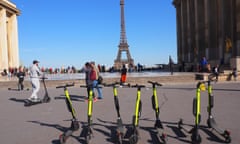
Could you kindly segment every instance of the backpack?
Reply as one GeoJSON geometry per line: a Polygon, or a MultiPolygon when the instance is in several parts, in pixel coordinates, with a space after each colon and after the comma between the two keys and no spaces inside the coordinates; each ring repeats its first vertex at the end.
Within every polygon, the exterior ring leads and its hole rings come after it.
{"type": "Polygon", "coordinates": [[[99,75],[98,80],[98,84],[101,84],[103,81],[103,77],[99,75]]]}

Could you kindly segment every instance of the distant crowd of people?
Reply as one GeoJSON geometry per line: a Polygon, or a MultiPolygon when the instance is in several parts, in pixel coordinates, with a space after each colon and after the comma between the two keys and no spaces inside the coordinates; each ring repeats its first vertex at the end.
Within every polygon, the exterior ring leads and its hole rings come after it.
{"type": "MultiPolygon", "coordinates": [[[[224,63],[223,59],[221,59],[219,64],[215,64],[214,66],[211,66],[209,62],[207,61],[206,57],[202,57],[197,66],[194,66],[193,63],[189,69],[189,66],[187,70],[186,65],[184,61],[183,60],[180,66],[179,64],[179,71],[182,72],[186,72],[184,71],[191,72],[203,72],[210,73],[210,75],[211,77],[215,77],[216,79],[217,80],[218,80],[219,74],[223,71],[222,67],[224,64],[224,63]]],[[[231,80],[232,76],[233,77],[235,81],[237,78],[238,73],[236,68],[234,67],[228,77],[227,80],[231,80]]]]}

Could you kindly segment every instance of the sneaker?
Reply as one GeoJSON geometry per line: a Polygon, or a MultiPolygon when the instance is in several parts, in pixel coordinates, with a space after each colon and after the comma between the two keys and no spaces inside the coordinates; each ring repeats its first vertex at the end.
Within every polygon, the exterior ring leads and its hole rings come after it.
{"type": "Polygon", "coordinates": [[[104,98],[101,97],[96,98],[99,99],[99,100],[104,98]]]}
{"type": "Polygon", "coordinates": [[[41,101],[40,98],[29,98],[29,100],[33,102],[37,102],[41,101]]]}
{"type": "Polygon", "coordinates": [[[97,102],[98,99],[95,97],[93,101],[96,102],[97,102]]]}
{"type": "Polygon", "coordinates": [[[35,97],[34,102],[40,102],[42,100],[40,98],[36,98],[35,97]]]}
{"type": "MultiPolygon", "coordinates": [[[[95,98],[94,97],[93,102],[97,102],[97,100],[99,99],[95,98]]],[[[88,99],[84,100],[87,102],[90,100],[88,99]]]]}

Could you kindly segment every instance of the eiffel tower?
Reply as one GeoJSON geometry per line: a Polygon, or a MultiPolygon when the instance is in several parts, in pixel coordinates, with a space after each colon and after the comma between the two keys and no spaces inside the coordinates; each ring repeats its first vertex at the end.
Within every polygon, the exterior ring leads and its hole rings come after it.
{"type": "Polygon", "coordinates": [[[131,57],[129,50],[129,46],[127,42],[126,34],[124,13],[124,0],[120,0],[121,14],[121,28],[120,43],[118,47],[119,47],[117,57],[114,62],[114,68],[118,70],[122,68],[123,65],[128,64],[128,66],[134,66],[134,61],[131,57]],[[123,59],[122,56],[122,54],[126,54],[126,58],[123,59]]]}

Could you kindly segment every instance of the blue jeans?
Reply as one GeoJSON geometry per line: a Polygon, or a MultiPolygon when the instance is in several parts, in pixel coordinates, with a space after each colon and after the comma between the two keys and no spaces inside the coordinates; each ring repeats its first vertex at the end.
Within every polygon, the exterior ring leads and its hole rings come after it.
{"type": "Polygon", "coordinates": [[[103,98],[102,93],[102,89],[98,87],[98,82],[99,81],[95,80],[93,82],[93,91],[95,87],[96,88],[98,92],[98,98],[101,99],[103,98]]]}

